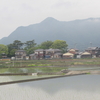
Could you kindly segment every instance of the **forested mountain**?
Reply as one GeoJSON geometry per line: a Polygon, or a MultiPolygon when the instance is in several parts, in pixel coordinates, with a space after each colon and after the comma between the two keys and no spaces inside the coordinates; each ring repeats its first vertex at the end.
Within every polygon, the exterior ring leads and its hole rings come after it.
{"type": "Polygon", "coordinates": [[[30,25],[25,27],[23,26],[19,27],[7,37],[5,37],[0,40],[0,44],[6,44],[6,45],[11,43],[15,40],[19,40],[23,42],[26,41],[32,40],[34,39],[36,43],[40,43],[49,40],[53,41],[56,40],[62,40],[66,41],[69,46],[69,48],[75,48],[75,47],[79,49],[84,49],[88,47],[89,46],[96,46],[100,47],[100,18],[91,18],[82,20],[66,21],[59,21],[51,17],[49,17],[47,18],[41,22],[36,24],[30,25]]]}

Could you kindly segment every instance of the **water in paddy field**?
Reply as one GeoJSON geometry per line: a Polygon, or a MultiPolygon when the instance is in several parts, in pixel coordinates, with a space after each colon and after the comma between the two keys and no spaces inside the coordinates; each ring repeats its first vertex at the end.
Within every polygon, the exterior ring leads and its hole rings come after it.
{"type": "Polygon", "coordinates": [[[17,84],[3,85],[0,86],[0,100],[100,100],[100,75],[77,75],[79,76],[74,76],[59,78],[43,80],[30,82],[20,83],[17,84]]]}
{"type": "Polygon", "coordinates": [[[71,71],[76,70],[100,70],[100,67],[98,66],[92,66],[94,67],[90,66],[91,67],[83,66],[76,66],[78,67],[75,66],[73,67],[68,67],[68,70],[73,70],[71,71]]]}

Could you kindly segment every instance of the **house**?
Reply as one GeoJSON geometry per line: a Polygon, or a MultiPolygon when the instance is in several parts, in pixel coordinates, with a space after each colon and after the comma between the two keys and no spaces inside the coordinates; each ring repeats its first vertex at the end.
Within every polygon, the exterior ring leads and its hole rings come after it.
{"type": "Polygon", "coordinates": [[[100,56],[100,48],[96,47],[90,47],[85,50],[85,51],[90,53],[94,56],[95,54],[97,58],[98,57],[100,56]]]}
{"type": "Polygon", "coordinates": [[[81,58],[92,58],[92,54],[88,52],[84,52],[81,54],[81,58]]]}
{"type": "Polygon", "coordinates": [[[30,54],[29,57],[30,60],[37,59],[37,54],[33,53],[34,54],[30,54]]]}
{"type": "Polygon", "coordinates": [[[74,58],[74,54],[68,52],[63,54],[63,58],[74,58]]]}
{"type": "Polygon", "coordinates": [[[61,53],[55,53],[54,56],[54,58],[62,58],[63,56],[63,54],[61,53]]]}
{"type": "Polygon", "coordinates": [[[51,58],[61,58],[62,56],[61,50],[59,49],[54,49],[50,48],[52,49],[46,49],[45,51],[45,55],[50,57],[51,58]]]}
{"type": "Polygon", "coordinates": [[[68,52],[74,54],[78,54],[79,50],[77,49],[71,49],[69,50],[68,51],[68,52]]]}
{"type": "Polygon", "coordinates": [[[62,56],[61,51],[60,49],[44,49],[46,50],[42,49],[38,49],[34,51],[34,55],[35,54],[37,59],[50,58],[60,58],[62,56]]]}
{"type": "Polygon", "coordinates": [[[79,50],[77,49],[72,49],[68,50],[68,52],[74,54],[74,58],[77,58],[77,55],[79,55],[79,50]]]}
{"type": "Polygon", "coordinates": [[[4,53],[1,54],[2,58],[7,58],[7,55],[4,53]]]}
{"type": "Polygon", "coordinates": [[[43,59],[45,56],[45,50],[43,49],[38,49],[34,51],[35,60],[36,59],[43,59]]]}
{"type": "Polygon", "coordinates": [[[15,59],[17,60],[22,59],[26,59],[26,51],[24,50],[17,50],[15,53],[15,59]]]}

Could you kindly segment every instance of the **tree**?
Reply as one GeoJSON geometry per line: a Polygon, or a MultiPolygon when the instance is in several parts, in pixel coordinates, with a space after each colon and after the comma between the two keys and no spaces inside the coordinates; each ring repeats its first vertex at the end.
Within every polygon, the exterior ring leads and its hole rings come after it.
{"type": "Polygon", "coordinates": [[[6,56],[10,57],[15,56],[15,51],[21,49],[21,47],[22,47],[24,43],[20,42],[22,41],[16,40],[11,44],[7,45],[8,49],[8,55],[6,56]]]}
{"type": "Polygon", "coordinates": [[[0,59],[3,53],[7,55],[8,53],[8,47],[6,45],[0,44],[0,59]]]}
{"type": "Polygon", "coordinates": [[[56,49],[61,49],[63,51],[61,52],[66,52],[67,50],[67,46],[68,46],[66,42],[67,41],[59,40],[55,40],[51,46],[51,48],[56,49]]]}
{"type": "Polygon", "coordinates": [[[31,54],[34,53],[35,47],[32,47],[26,50],[27,54],[31,54]]]}
{"type": "Polygon", "coordinates": [[[32,48],[33,46],[34,48],[36,44],[34,40],[30,40],[32,41],[25,41],[27,42],[23,44],[25,44],[25,48],[26,50],[32,48]]]}
{"type": "Polygon", "coordinates": [[[15,40],[12,45],[14,49],[17,49],[18,50],[19,48],[20,50],[23,45],[23,43],[21,41],[17,40],[15,40]]]}
{"type": "Polygon", "coordinates": [[[44,41],[46,42],[41,43],[40,47],[43,49],[49,49],[53,43],[52,41],[44,41]]]}
{"type": "Polygon", "coordinates": [[[25,46],[24,50],[25,49],[26,50],[27,54],[32,54],[34,52],[36,44],[34,40],[30,40],[32,41],[26,41],[25,46]]]}
{"type": "Polygon", "coordinates": [[[15,51],[18,49],[14,49],[16,48],[12,45],[14,44],[10,44],[6,46],[8,47],[8,55],[6,56],[10,57],[15,56],[15,51]]]}

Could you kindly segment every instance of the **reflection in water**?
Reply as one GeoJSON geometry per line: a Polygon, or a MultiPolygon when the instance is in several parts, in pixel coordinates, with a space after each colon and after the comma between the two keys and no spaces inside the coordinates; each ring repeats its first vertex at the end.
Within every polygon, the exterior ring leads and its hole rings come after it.
{"type": "Polygon", "coordinates": [[[100,100],[100,95],[99,97],[100,91],[100,75],[82,75],[78,76],[75,76],[67,77],[52,79],[44,80],[40,81],[28,82],[23,83],[15,84],[0,86],[0,100],[100,100]]]}

